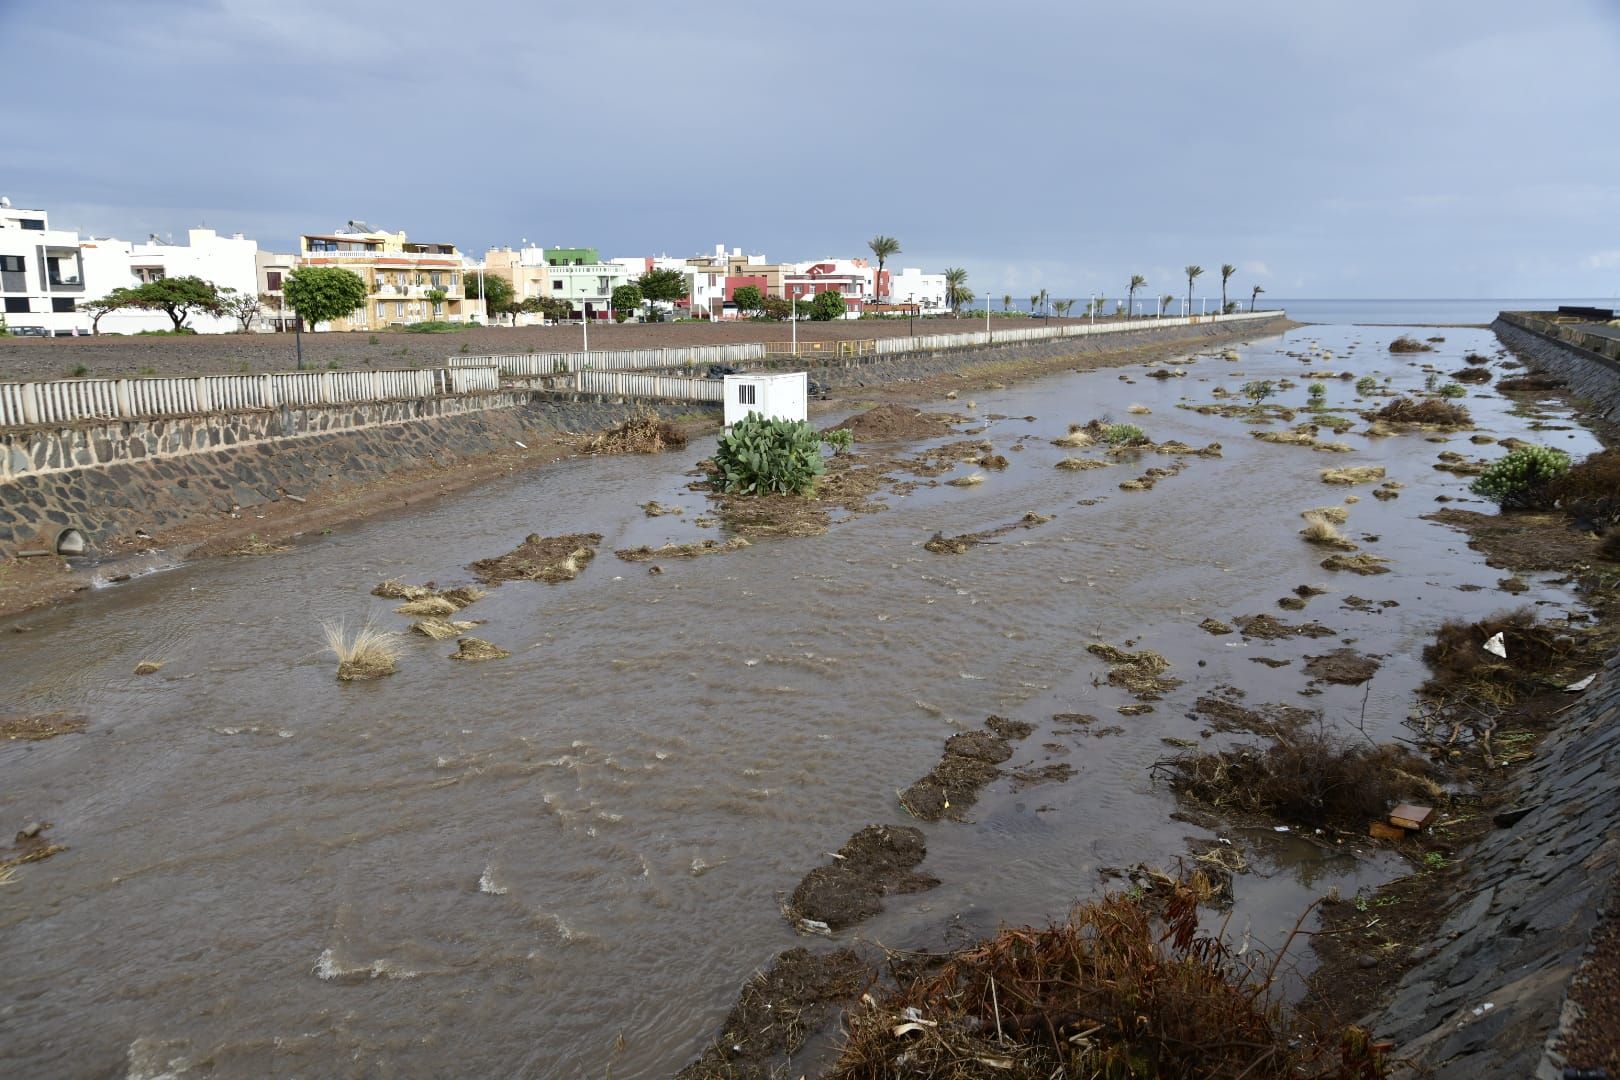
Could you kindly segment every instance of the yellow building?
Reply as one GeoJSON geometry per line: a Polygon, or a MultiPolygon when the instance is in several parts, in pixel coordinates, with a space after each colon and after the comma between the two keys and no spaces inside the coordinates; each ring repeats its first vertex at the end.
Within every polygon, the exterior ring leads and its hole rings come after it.
{"type": "Polygon", "coordinates": [[[361,227],[352,221],[348,230],[300,236],[299,266],[339,266],[357,273],[366,283],[368,294],[366,305],[351,315],[326,325],[332,330],[372,330],[419,322],[468,320],[478,312],[478,301],[466,301],[461,257],[453,244],[409,242],[405,232],[393,233],[361,227]]]}

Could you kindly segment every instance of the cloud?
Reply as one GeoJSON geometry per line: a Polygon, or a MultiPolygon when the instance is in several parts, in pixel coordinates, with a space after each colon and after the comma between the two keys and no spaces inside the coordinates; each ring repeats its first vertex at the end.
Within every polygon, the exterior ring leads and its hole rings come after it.
{"type": "Polygon", "coordinates": [[[1589,270],[1609,270],[1620,268],[1620,249],[1610,249],[1588,255],[1582,262],[1582,268],[1589,270]]]}

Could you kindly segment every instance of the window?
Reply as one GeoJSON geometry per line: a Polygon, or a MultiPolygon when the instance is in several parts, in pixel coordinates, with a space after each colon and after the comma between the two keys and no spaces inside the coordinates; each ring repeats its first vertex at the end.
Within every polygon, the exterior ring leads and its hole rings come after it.
{"type": "Polygon", "coordinates": [[[40,231],[45,231],[45,222],[41,219],[25,219],[20,220],[21,228],[25,230],[40,231]]]}
{"type": "Polygon", "coordinates": [[[376,305],[376,314],[379,319],[382,319],[386,317],[387,312],[386,310],[387,306],[386,302],[378,301],[376,305]]]}
{"type": "Polygon", "coordinates": [[[52,308],[53,312],[62,313],[70,313],[76,311],[76,307],[74,299],[70,298],[52,298],[52,308]]]}
{"type": "Polygon", "coordinates": [[[267,290],[273,292],[280,291],[282,287],[282,273],[279,271],[267,271],[266,276],[266,280],[267,290]]]}
{"type": "Polygon", "coordinates": [[[555,291],[561,291],[564,287],[563,281],[559,279],[552,279],[552,289],[555,291]]]}
{"type": "Polygon", "coordinates": [[[757,404],[756,395],[756,386],[752,384],[738,384],[738,403],[742,405],[752,405],[757,404]]]}
{"type": "Polygon", "coordinates": [[[395,317],[403,317],[404,313],[404,302],[400,301],[395,303],[395,317]]]}
{"type": "Polygon", "coordinates": [[[4,303],[6,313],[30,313],[29,298],[25,297],[6,297],[4,303]]]}
{"type": "Polygon", "coordinates": [[[25,266],[24,257],[19,255],[5,255],[0,257],[0,271],[14,273],[24,272],[25,266]]]}
{"type": "Polygon", "coordinates": [[[432,306],[434,315],[442,315],[444,312],[444,304],[441,302],[435,302],[432,306]]]}

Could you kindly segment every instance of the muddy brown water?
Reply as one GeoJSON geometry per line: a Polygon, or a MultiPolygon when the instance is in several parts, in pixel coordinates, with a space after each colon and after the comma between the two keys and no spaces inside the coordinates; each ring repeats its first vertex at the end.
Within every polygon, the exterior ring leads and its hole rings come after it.
{"type": "MultiPolygon", "coordinates": [[[[192,1074],[661,1076],[694,1057],[725,1015],[743,979],[797,939],[778,909],[783,894],[868,822],[908,824],[895,793],[933,768],[946,737],[997,713],[1037,724],[1007,767],[1066,762],[1077,771],[1067,783],[989,786],[965,822],[922,823],[935,890],[886,898],[886,911],[839,938],[924,947],[1053,916],[1102,887],[1100,867],[1168,863],[1209,832],[1171,819],[1176,801],[1147,774],[1169,738],[1200,739],[1191,703],[1222,684],[1242,687],[1248,701],[1311,705],[1336,728],[1397,736],[1423,672],[1416,654],[1438,621],[1531,601],[1553,614],[1575,609],[1571,595],[1541,578],[1515,598],[1457,532],[1417,519],[1444,493],[1471,507],[1464,478],[1431,468],[1443,448],[1494,457],[1499,447],[1346,434],[1352,455],[1259,442],[1241,422],[1174,408],[1259,377],[1296,379],[1284,402],[1304,401],[1303,365],[1280,354],[1319,342],[1337,355],[1315,366],[1392,375],[1398,385],[1421,385],[1422,372],[1382,347],[1400,328],[1310,327],[1247,344],[1237,364],[1206,354],[1177,379],[1146,379],[1143,369],[1060,376],[991,393],[967,388],[942,408],[1008,415],[984,432],[1012,464],[975,487],[926,486],[814,538],[762,541],[734,554],[665,562],[659,576],[611,551],[718,535],[691,522],[706,507],[685,472],[708,445],[665,456],[575,460],[308,540],[281,556],[204,562],[105,589],[0,636],[0,712],[61,710],[90,717],[86,733],[0,747],[0,832],[40,819],[69,851],[20,868],[0,896],[0,1073],[28,1077],[192,1074]],[[339,685],[321,648],[322,619],[409,624],[368,591],[382,578],[464,583],[467,563],[504,552],[535,533],[603,532],[602,554],[568,584],[506,583],[460,614],[513,657],[476,666],[447,662],[455,643],[408,640],[398,674],[371,684],[339,685]],[[1058,471],[1052,438],[1102,412],[1124,420],[1132,403],[1152,438],[1227,448],[1140,493],[1115,486],[1165,458],[1085,472],[1058,471]],[[1183,682],[1146,716],[1120,716],[1129,699],[1085,646],[1096,641],[1160,651],[1183,682]],[[1389,560],[1392,573],[1368,578],[1320,569],[1327,552],[1299,540],[1300,512],[1354,494],[1346,533],[1389,560]],[[1302,657],[1345,645],[1386,659],[1369,686],[1324,685],[1308,698],[1302,657]],[[1259,613],[1332,626],[1338,638],[1263,641],[1205,634],[1198,623],[1259,613]],[[1406,486],[1392,502],[1316,480],[1320,468],[1379,463],[1406,486]],[[948,557],[923,550],[927,538],[993,529],[1031,510],[1054,520],[948,557]],[[1051,731],[1056,712],[1092,712],[1114,735],[1051,731]],[[1327,587],[1299,613],[1275,605],[1301,583],[1327,587]],[[649,519],[639,507],[653,499],[686,512],[649,519]],[[1347,594],[1400,606],[1347,611],[1347,594]]],[[[1232,933],[1275,943],[1310,899],[1333,885],[1348,895],[1395,872],[1393,860],[1341,858],[1287,834],[1229,831],[1255,869],[1237,877],[1232,933]]],[[[1466,399],[1483,432],[1541,439],[1581,455],[1597,445],[1583,429],[1536,432],[1487,388],[1466,399]]],[[[1414,358],[1450,371],[1467,351],[1497,352],[1488,332],[1451,330],[1437,352],[1414,358]]],[[[1328,382],[1329,406],[1353,406],[1350,382],[1328,382]]]]}

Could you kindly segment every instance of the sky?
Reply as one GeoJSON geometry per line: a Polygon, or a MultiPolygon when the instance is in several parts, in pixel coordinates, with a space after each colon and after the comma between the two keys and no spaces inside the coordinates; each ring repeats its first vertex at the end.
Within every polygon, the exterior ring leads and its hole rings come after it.
{"type": "Polygon", "coordinates": [[[1269,0],[1127,3],[913,0],[827,6],[739,0],[559,4],[548,0],[0,0],[0,58],[11,77],[0,195],[50,212],[53,226],[135,240],[205,225],[280,252],[354,218],[477,254],[494,245],[596,246],[604,256],[696,254],[722,244],[784,260],[863,255],[870,236],[892,235],[902,246],[890,266],[964,267],[979,294],[1118,295],[1133,272],[1148,278],[1147,294],[1185,292],[1184,265],[1236,264],[1235,292],[1259,283],[1271,297],[1610,297],[1620,286],[1620,0],[1269,0]]]}

